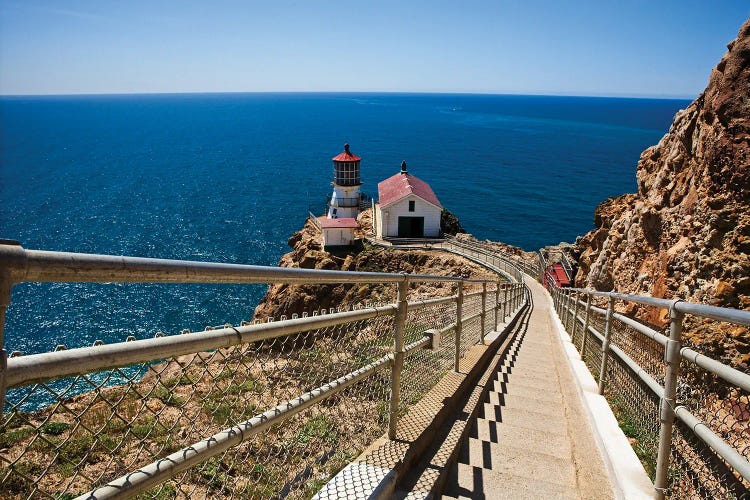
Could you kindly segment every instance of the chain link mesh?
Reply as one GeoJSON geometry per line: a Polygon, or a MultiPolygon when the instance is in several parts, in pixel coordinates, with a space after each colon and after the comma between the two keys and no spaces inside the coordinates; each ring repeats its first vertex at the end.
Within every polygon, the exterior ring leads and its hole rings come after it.
{"type": "MultiPolygon", "coordinates": [[[[746,459],[750,459],[750,394],[743,390],[683,359],[681,365],[676,404],[682,405],[746,459]]],[[[743,498],[750,490],[750,484],[682,422],[676,418],[674,427],[668,478],[669,482],[668,495],[678,498],[743,498]]],[[[617,356],[610,353],[607,371],[605,395],[622,429],[651,479],[655,478],[659,436],[659,397],[617,356]]],[[[611,325],[610,341],[632,359],[658,383],[663,386],[665,373],[664,349],[660,344],[613,317],[611,325]]],[[[602,355],[601,341],[590,332],[586,332],[584,360],[595,378],[599,381],[602,355]]],[[[589,324],[603,335],[605,330],[605,317],[603,312],[591,310],[589,324]]],[[[583,332],[571,336],[580,352],[583,332]]],[[[566,313],[564,301],[558,312],[564,319],[566,313]]],[[[582,319],[585,314],[585,307],[580,304],[578,314],[582,319]]]]}
{"type": "MultiPolygon", "coordinates": [[[[746,459],[750,461],[750,393],[732,385],[715,375],[704,371],[682,359],[677,401],[746,459]]],[[[750,493],[750,481],[742,479],[731,467],[717,455],[686,426],[682,423],[674,428],[671,466],[669,471],[671,490],[676,496],[710,498],[739,498],[750,493]]]]}
{"type": "MultiPolygon", "coordinates": [[[[8,390],[0,428],[0,498],[72,498],[259,414],[383,357],[393,351],[394,314],[385,314],[374,318],[206,352],[196,353],[8,390]]],[[[339,470],[359,454],[366,445],[385,432],[389,421],[390,369],[383,369],[342,391],[159,485],[138,498],[208,497],[249,498],[309,498],[339,470]]],[[[427,329],[445,329],[438,351],[419,349],[406,356],[402,378],[401,413],[405,413],[454,365],[455,329],[447,329],[456,320],[456,302],[452,301],[408,309],[404,344],[420,340],[427,329]]],[[[465,323],[460,347],[462,357],[479,338],[479,317],[465,323]]],[[[464,318],[481,312],[481,295],[466,297],[464,318]]],[[[493,320],[494,295],[488,292],[487,317],[493,320]]]]}
{"type": "MultiPolygon", "coordinates": [[[[250,344],[166,359],[161,362],[111,370],[9,391],[2,423],[3,472],[0,481],[0,492],[7,497],[69,496],[79,494],[234,425],[376,360],[392,350],[393,316],[384,316],[250,344]]],[[[306,496],[308,486],[328,479],[328,472],[348,462],[371,440],[382,433],[387,421],[388,377],[380,372],[261,435],[160,486],[148,496],[185,496],[218,494],[243,497],[306,496]],[[256,481],[239,480],[258,476],[256,481]]]]}

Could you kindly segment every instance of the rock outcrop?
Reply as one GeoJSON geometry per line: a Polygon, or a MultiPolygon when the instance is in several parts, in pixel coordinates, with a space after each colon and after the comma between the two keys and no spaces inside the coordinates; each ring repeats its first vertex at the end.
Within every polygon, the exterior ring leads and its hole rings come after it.
{"type": "MultiPolygon", "coordinates": [[[[468,260],[456,255],[434,251],[389,249],[366,244],[339,252],[326,252],[321,248],[319,230],[308,220],[302,229],[293,234],[287,243],[293,249],[280,259],[279,266],[318,269],[445,275],[468,277],[489,277],[495,279],[496,275],[468,260]]],[[[342,284],[318,285],[301,285],[273,284],[255,310],[255,319],[290,317],[294,314],[300,315],[305,312],[309,314],[316,310],[350,306],[354,305],[387,303],[395,300],[396,285],[342,284]]],[[[455,285],[447,282],[413,284],[410,288],[409,296],[424,298],[443,296],[455,293],[455,285]]],[[[369,227],[370,210],[359,215],[360,227],[369,227]]]]}
{"type": "MultiPolygon", "coordinates": [[[[728,45],[728,51],[712,72],[706,90],[685,109],[677,113],[668,133],[657,144],[643,151],[637,166],[638,192],[606,200],[595,210],[595,229],[577,241],[580,256],[577,283],[595,289],[682,299],[719,306],[750,310],[750,19],[742,27],[737,38],[728,45]]],[[[750,338],[747,329],[694,320],[688,332],[693,343],[746,369],[750,364],[750,338]]],[[[668,317],[664,310],[650,310],[633,307],[628,312],[659,326],[667,325],[668,317]]]]}

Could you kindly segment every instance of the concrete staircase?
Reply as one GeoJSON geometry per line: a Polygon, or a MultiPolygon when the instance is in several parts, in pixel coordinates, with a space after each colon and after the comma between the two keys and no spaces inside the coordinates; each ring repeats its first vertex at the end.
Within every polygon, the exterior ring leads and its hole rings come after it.
{"type": "Polygon", "coordinates": [[[532,295],[535,304],[527,328],[516,337],[506,358],[497,368],[478,415],[471,424],[468,439],[463,442],[457,463],[453,465],[442,498],[489,498],[493,499],[544,498],[611,498],[613,493],[602,467],[598,452],[591,442],[581,438],[580,425],[574,421],[579,411],[575,406],[576,401],[566,396],[565,380],[569,370],[560,363],[560,345],[551,332],[546,297],[532,285],[532,295]]]}

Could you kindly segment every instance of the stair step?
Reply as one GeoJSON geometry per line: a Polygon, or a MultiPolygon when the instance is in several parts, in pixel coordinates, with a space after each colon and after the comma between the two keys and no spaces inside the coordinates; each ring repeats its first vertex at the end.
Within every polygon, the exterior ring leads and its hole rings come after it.
{"type": "Polygon", "coordinates": [[[557,373],[549,371],[545,369],[539,369],[539,367],[517,366],[505,367],[497,373],[494,380],[507,381],[520,380],[525,378],[548,381],[557,383],[558,378],[557,373]]]}
{"type": "Polygon", "coordinates": [[[486,478],[506,475],[523,478],[525,481],[538,480],[566,487],[571,484],[575,484],[575,469],[569,458],[563,458],[538,451],[529,447],[516,447],[501,443],[493,444],[470,438],[469,445],[469,465],[493,471],[491,475],[487,473],[486,478]]]}
{"type": "Polygon", "coordinates": [[[510,379],[508,383],[497,381],[493,381],[493,390],[498,392],[513,393],[522,395],[526,392],[533,394],[540,392],[550,391],[556,393],[560,392],[558,380],[553,381],[540,379],[514,374],[510,379]]]}
{"type": "Polygon", "coordinates": [[[501,406],[505,409],[516,409],[532,411],[549,415],[556,415],[564,411],[560,401],[551,401],[535,398],[533,394],[526,395],[506,394],[491,392],[489,395],[489,403],[493,405],[501,406]]]}
{"type": "Polygon", "coordinates": [[[496,500],[539,499],[537,498],[572,499],[578,498],[576,492],[570,488],[540,479],[514,475],[509,473],[488,474],[486,470],[463,464],[458,464],[458,486],[461,493],[449,492],[455,496],[445,495],[440,498],[449,499],[467,499],[486,498],[496,500]],[[480,491],[474,490],[482,487],[480,491]]]}
{"type": "Polygon", "coordinates": [[[503,392],[507,395],[518,395],[526,397],[532,397],[535,399],[551,403],[557,403],[562,402],[562,397],[558,389],[558,391],[553,392],[542,390],[538,387],[530,386],[515,380],[513,383],[503,384],[496,382],[494,388],[496,392],[503,392]]]}
{"type": "Polygon", "coordinates": [[[538,429],[542,429],[549,432],[562,433],[567,433],[567,425],[565,416],[562,411],[557,414],[548,414],[540,412],[523,409],[513,408],[505,408],[487,403],[485,403],[480,418],[491,420],[523,428],[538,429]]]}
{"type": "Polygon", "coordinates": [[[569,459],[572,452],[567,433],[556,433],[535,429],[520,428],[516,426],[480,418],[476,420],[476,428],[472,430],[471,437],[479,440],[521,448],[527,447],[538,450],[544,450],[544,453],[561,459],[569,459]]]}

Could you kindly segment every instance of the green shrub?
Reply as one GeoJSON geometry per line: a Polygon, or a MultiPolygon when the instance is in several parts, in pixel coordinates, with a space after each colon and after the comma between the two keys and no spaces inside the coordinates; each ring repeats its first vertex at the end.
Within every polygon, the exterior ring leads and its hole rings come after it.
{"type": "Polygon", "coordinates": [[[47,422],[41,426],[40,430],[44,433],[50,435],[58,436],[70,428],[70,424],[63,422],[47,422]]]}

